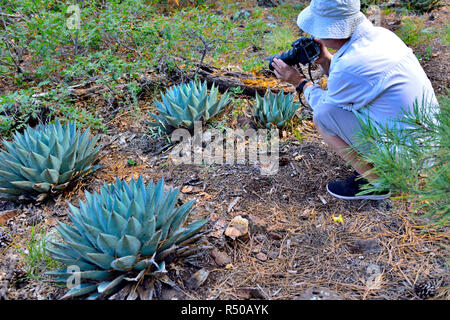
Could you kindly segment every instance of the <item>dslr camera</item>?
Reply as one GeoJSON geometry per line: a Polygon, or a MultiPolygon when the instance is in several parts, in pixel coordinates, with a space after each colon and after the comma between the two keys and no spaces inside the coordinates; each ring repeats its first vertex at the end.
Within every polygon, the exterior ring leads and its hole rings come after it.
{"type": "Polygon", "coordinates": [[[275,57],[282,60],[287,64],[291,66],[296,65],[300,63],[304,65],[308,64],[314,61],[320,54],[320,45],[314,41],[312,37],[301,37],[292,43],[292,49],[289,50],[280,54],[273,55],[265,59],[269,61],[269,69],[273,71],[274,69],[272,64],[275,57]]]}

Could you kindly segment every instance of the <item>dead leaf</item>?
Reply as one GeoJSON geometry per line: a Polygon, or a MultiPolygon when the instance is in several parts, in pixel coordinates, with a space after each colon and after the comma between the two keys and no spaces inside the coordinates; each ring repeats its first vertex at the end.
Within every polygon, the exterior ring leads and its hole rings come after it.
{"type": "Polygon", "coordinates": [[[210,272],[203,268],[201,269],[192,275],[193,276],[186,281],[186,285],[189,289],[194,290],[200,287],[206,280],[210,272]]]}
{"type": "Polygon", "coordinates": [[[181,188],[181,192],[184,193],[191,193],[193,189],[193,187],[188,185],[189,186],[184,186],[181,188]]]}
{"type": "Polygon", "coordinates": [[[203,188],[199,186],[185,186],[181,188],[181,192],[183,193],[190,194],[198,193],[203,191],[203,188]]]}
{"type": "Polygon", "coordinates": [[[269,235],[272,240],[281,240],[282,238],[282,236],[277,233],[273,232],[270,232],[269,235]]]}

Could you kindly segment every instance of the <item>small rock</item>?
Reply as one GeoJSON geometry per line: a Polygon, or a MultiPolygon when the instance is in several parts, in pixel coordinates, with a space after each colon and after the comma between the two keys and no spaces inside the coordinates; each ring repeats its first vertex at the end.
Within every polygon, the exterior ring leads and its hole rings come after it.
{"type": "Polygon", "coordinates": [[[247,219],[243,218],[239,215],[239,216],[234,217],[228,226],[225,231],[225,235],[229,237],[234,240],[238,237],[240,237],[248,233],[248,229],[249,223],[247,219]]]}
{"type": "Polygon", "coordinates": [[[221,266],[225,266],[231,263],[231,258],[224,252],[219,251],[217,248],[213,248],[210,253],[217,265],[221,266]]]}
{"type": "Polygon", "coordinates": [[[272,251],[268,253],[268,257],[271,259],[277,259],[278,257],[278,253],[273,251],[272,251]]]}
{"type": "Polygon", "coordinates": [[[264,253],[260,252],[256,255],[256,258],[261,261],[266,261],[267,259],[267,257],[264,253]]]}

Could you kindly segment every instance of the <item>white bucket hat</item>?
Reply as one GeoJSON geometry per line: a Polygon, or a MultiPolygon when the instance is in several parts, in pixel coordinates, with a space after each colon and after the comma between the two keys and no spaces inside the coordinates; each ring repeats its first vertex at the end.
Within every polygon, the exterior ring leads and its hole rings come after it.
{"type": "Polygon", "coordinates": [[[312,0],[309,6],[300,12],[297,21],[298,27],[307,33],[315,37],[325,39],[344,39],[348,38],[352,35],[356,28],[365,18],[364,14],[360,11],[360,0],[312,0]]]}

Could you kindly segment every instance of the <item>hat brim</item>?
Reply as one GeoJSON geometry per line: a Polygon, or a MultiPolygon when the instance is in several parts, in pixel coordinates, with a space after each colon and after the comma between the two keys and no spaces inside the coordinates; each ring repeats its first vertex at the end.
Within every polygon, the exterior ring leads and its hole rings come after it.
{"type": "Polygon", "coordinates": [[[323,39],[345,39],[350,37],[360,23],[364,21],[365,17],[363,13],[361,12],[345,17],[327,17],[318,15],[311,11],[311,6],[309,6],[301,11],[297,19],[297,24],[300,29],[309,34],[315,37],[323,39]]]}

